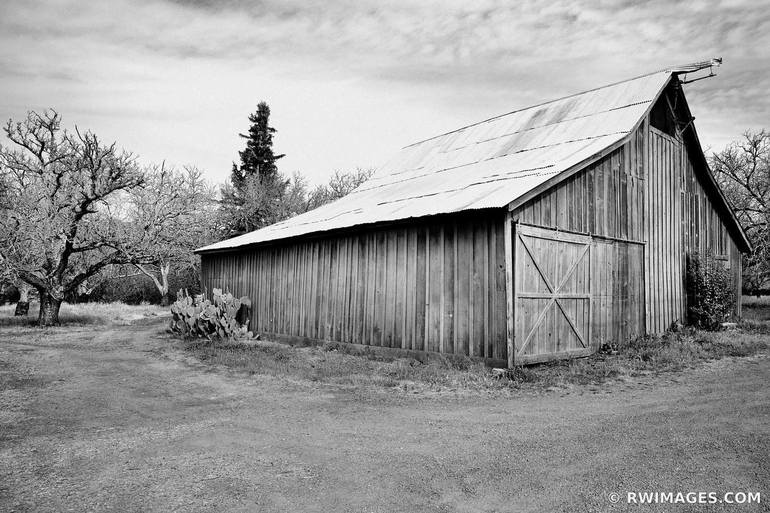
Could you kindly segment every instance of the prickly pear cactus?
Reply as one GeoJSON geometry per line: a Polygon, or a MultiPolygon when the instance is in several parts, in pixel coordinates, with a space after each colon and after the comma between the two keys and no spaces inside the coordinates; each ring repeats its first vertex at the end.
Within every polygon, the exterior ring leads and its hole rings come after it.
{"type": "Polygon", "coordinates": [[[251,303],[248,297],[235,298],[231,293],[223,293],[221,289],[213,289],[213,300],[208,300],[202,294],[191,298],[186,289],[177,291],[177,299],[171,306],[172,319],[170,323],[171,331],[185,338],[205,338],[212,342],[214,338],[225,339],[233,339],[254,338],[253,333],[248,330],[248,317],[241,315],[245,319],[243,323],[238,322],[237,317],[242,307],[251,308],[251,303]]]}

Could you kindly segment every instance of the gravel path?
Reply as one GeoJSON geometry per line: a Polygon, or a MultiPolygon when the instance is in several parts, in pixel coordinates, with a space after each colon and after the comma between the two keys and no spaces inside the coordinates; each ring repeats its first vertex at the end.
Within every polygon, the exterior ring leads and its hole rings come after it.
{"type": "Polygon", "coordinates": [[[511,397],[412,396],[394,391],[354,390],[241,375],[207,367],[170,347],[157,322],[110,328],[76,328],[15,333],[10,329],[0,330],[0,511],[216,511],[409,512],[432,511],[484,512],[523,511],[770,511],[770,404],[767,385],[770,381],[770,358],[725,359],[660,381],[649,377],[619,388],[610,385],[511,397]],[[626,505],[627,491],[727,491],[762,492],[762,505],[626,505]],[[612,491],[622,495],[620,505],[607,500],[612,491]]]}

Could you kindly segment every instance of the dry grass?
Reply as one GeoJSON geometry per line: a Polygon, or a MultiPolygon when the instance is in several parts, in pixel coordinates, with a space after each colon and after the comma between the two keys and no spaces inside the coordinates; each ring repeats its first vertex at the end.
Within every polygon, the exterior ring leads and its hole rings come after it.
{"type": "MultiPolygon", "coordinates": [[[[678,333],[667,333],[661,336],[641,337],[620,348],[616,354],[600,353],[587,358],[556,362],[533,367],[527,370],[534,375],[533,381],[552,386],[560,386],[574,384],[598,384],[614,379],[634,378],[640,376],[675,372],[694,367],[706,361],[720,359],[726,357],[744,357],[767,351],[769,337],[761,331],[748,326],[739,329],[719,332],[708,332],[693,330],[688,330],[678,333]]],[[[764,326],[770,331],[770,325],[764,326]]]]}
{"type": "Polygon", "coordinates": [[[751,308],[762,307],[770,307],[770,296],[753,296],[744,295],[742,298],[742,303],[743,307],[751,308]]]}
{"type": "Polygon", "coordinates": [[[770,296],[762,296],[758,297],[754,296],[743,296],[742,300],[743,310],[743,317],[745,320],[758,321],[770,320],[770,296]]]}
{"type": "MultiPolygon", "coordinates": [[[[126,324],[143,318],[167,315],[168,310],[155,305],[130,305],[117,303],[81,303],[75,304],[63,303],[60,312],[60,321],[63,326],[93,325],[104,326],[118,324],[126,324]]],[[[6,305],[0,306],[0,327],[23,326],[36,326],[39,306],[36,302],[31,302],[28,316],[14,317],[15,305],[6,305]]]]}
{"type": "Polygon", "coordinates": [[[316,347],[296,347],[270,342],[243,343],[235,342],[215,344],[188,341],[184,346],[203,362],[255,374],[340,385],[385,387],[416,393],[423,391],[498,391],[560,387],[595,384],[647,375],[674,372],[693,367],[705,361],[729,357],[750,356],[767,350],[770,330],[770,323],[758,323],[727,332],[712,333],[690,330],[634,340],[614,354],[600,353],[588,358],[561,361],[515,369],[502,376],[477,361],[466,359],[439,360],[426,363],[410,358],[394,358],[381,351],[364,350],[351,346],[332,343],[316,347]]]}
{"type": "Polygon", "coordinates": [[[397,388],[409,392],[417,392],[426,390],[495,389],[510,388],[511,382],[495,378],[490,370],[481,363],[469,359],[439,360],[424,364],[414,358],[391,358],[379,351],[361,351],[354,347],[333,343],[311,347],[300,347],[265,341],[253,343],[232,342],[213,344],[197,342],[187,342],[184,347],[195,354],[198,359],[212,365],[223,366],[253,374],[266,375],[294,380],[318,382],[339,385],[397,388]]]}

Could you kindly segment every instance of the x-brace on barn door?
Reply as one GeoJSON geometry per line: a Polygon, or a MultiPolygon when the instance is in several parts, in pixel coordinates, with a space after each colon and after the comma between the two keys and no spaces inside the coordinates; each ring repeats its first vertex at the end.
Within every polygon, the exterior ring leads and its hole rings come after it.
{"type": "Polygon", "coordinates": [[[589,236],[563,232],[525,225],[515,224],[514,229],[514,362],[518,364],[539,362],[571,355],[577,356],[591,352],[590,336],[591,316],[591,268],[590,264],[591,240],[589,236]]]}

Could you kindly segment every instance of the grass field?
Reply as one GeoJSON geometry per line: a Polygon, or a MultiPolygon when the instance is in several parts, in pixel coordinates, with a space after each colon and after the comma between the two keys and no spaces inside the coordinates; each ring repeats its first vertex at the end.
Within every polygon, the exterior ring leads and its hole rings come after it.
{"type": "MultiPolygon", "coordinates": [[[[60,312],[60,321],[62,326],[78,326],[89,325],[106,326],[112,324],[123,324],[147,317],[168,315],[168,310],[155,305],[128,305],[124,303],[95,303],[63,303],[60,312]]],[[[39,304],[31,301],[28,316],[14,317],[15,305],[0,305],[0,326],[35,326],[39,309],[39,304]]]]}
{"type": "Polygon", "coordinates": [[[743,296],[742,302],[743,308],[743,319],[749,321],[766,321],[770,320],[770,296],[762,296],[758,297],[754,296],[743,296]]]}

